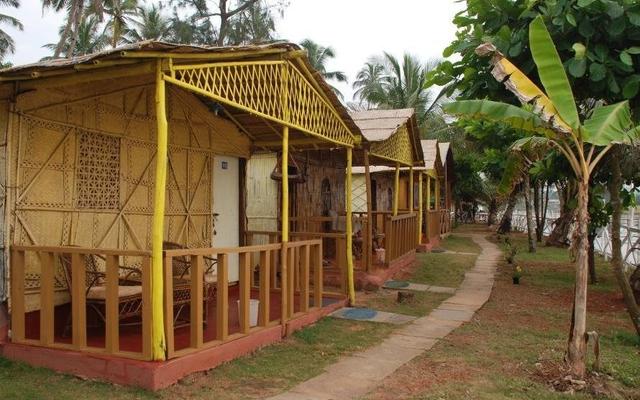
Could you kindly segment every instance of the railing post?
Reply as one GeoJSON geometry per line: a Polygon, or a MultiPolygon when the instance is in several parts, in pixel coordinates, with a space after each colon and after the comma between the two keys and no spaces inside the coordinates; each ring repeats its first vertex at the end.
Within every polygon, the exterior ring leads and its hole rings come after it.
{"type": "Polygon", "coordinates": [[[119,352],[119,321],[118,296],[119,274],[118,256],[110,254],[106,256],[106,299],[105,320],[106,330],[105,347],[108,353],[113,354],[119,352]]]}
{"type": "Polygon", "coordinates": [[[86,276],[83,255],[78,253],[71,254],[72,284],[71,293],[72,305],[72,343],[75,348],[80,349],[86,347],[86,276]]]}
{"type": "Polygon", "coordinates": [[[391,237],[393,236],[392,227],[391,217],[387,215],[385,219],[385,245],[386,249],[385,254],[385,262],[388,266],[391,259],[391,255],[394,239],[391,237]]]}
{"type": "Polygon", "coordinates": [[[271,251],[262,251],[260,254],[260,295],[259,325],[264,327],[269,325],[270,320],[270,268],[270,262],[271,258],[270,255],[271,251]]]}
{"type": "Polygon", "coordinates": [[[14,342],[20,342],[24,340],[25,334],[25,295],[24,291],[25,287],[25,252],[21,250],[11,250],[11,264],[11,340],[14,342]]]}
{"type": "Polygon", "coordinates": [[[250,259],[250,253],[243,252],[239,256],[239,305],[240,333],[248,334],[250,330],[250,294],[251,290],[250,283],[251,278],[250,259]]]}
{"type": "Polygon", "coordinates": [[[203,341],[203,287],[204,283],[203,280],[204,276],[203,265],[203,259],[202,255],[191,255],[190,278],[190,343],[192,348],[198,348],[202,347],[203,341]]]}
{"type": "Polygon", "coordinates": [[[40,284],[40,334],[40,344],[45,346],[53,343],[54,339],[54,254],[49,252],[40,253],[42,258],[40,284]]]}
{"type": "Polygon", "coordinates": [[[227,339],[228,335],[228,255],[227,253],[218,254],[217,281],[216,315],[216,336],[217,340],[223,341],[227,339]]]}
{"type": "Polygon", "coordinates": [[[322,242],[320,239],[320,243],[314,246],[313,258],[314,270],[314,306],[320,308],[322,307],[323,280],[322,248],[322,242]]]}
{"type": "Polygon", "coordinates": [[[307,312],[309,308],[309,291],[310,283],[309,285],[310,273],[310,245],[306,244],[303,249],[304,253],[302,257],[302,261],[300,277],[301,284],[300,303],[300,310],[303,312],[307,312]]]}

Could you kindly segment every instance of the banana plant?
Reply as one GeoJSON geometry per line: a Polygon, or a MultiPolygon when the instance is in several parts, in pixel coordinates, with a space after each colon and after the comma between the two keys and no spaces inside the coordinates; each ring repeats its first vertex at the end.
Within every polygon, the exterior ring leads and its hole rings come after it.
{"type": "Polygon", "coordinates": [[[529,40],[530,48],[544,91],[535,84],[490,43],[481,44],[475,52],[482,56],[491,56],[492,75],[519,99],[523,107],[486,100],[468,100],[449,103],[443,109],[450,114],[468,118],[475,118],[501,122],[530,133],[530,140],[543,140],[560,151],[571,165],[578,187],[578,206],[576,210],[573,246],[576,254],[576,279],[570,332],[565,358],[574,376],[583,377],[586,371],[586,315],[588,272],[588,218],[589,180],[598,163],[614,144],[630,144],[640,137],[640,127],[633,127],[630,109],[628,102],[597,106],[582,120],[568,79],[560,58],[542,18],[538,15],[529,26],[529,40]]]}

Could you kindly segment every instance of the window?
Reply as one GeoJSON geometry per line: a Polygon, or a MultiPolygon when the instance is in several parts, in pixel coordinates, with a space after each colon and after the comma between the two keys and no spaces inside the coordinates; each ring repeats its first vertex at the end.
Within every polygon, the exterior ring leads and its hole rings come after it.
{"type": "Polygon", "coordinates": [[[80,132],[78,136],[76,184],[76,207],[88,209],[119,209],[120,197],[120,138],[89,132],[80,132]]]}

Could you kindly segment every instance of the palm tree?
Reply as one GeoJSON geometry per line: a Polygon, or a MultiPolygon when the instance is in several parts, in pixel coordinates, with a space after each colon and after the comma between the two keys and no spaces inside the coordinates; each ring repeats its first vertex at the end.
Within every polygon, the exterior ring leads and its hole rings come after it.
{"type": "Polygon", "coordinates": [[[155,4],[148,7],[140,7],[138,10],[138,17],[132,21],[132,28],[128,30],[124,40],[130,43],[148,40],[163,40],[168,37],[171,26],[171,22],[169,18],[162,13],[162,7],[155,4]]]}
{"type": "Polygon", "coordinates": [[[51,8],[56,12],[65,11],[67,15],[65,26],[61,31],[59,40],[54,49],[53,58],[58,58],[61,53],[66,53],[68,58],[76,51],[68,49],[75,49],[80,33],[80,27],[88,15],[84,12],[90,8],[90,14],[95,16],[100,23],[102,20],[102,1],[98,0],[42,0],[43,9],[51,8]]]}
{"type": "Polygon", "coordinates": [[[104,3],[104,13],[108,15],[109,19],[107,23],[107,28],[111,33],[111,45],[114,49],[122,39],[125,33],[127,32],[129,23],[131,23],[138,10],[138,0],[106,0],[104,3]]]}
{"type": "MultiPolygon", "coordinates": [[[[91,16],[80,23],[74,38],[69,36],[67,43],[63,44],[64,51],[62,53],[67,58],[84,55],[101,51],[109,45],[109,38],[105,32],[99,30],[100,24],[95,16],[91,16]]],[[[44,47],[55,51],[58,45],[53,43],[44,45],[44,47]]],[[[60,28],[61,35],[64,30],[65,25],[60,28]]]]}
{"type": "Polygon", "coordinates": [[[236,16],[230,23],[227,32],[225,43],[229,45],[237,45],[245,43],[257,43],[266,42],[274,39],[275,31],[275,23],[270,8],[262,2],[258,1],[236,16]]]}
{"type": "Polygon", "coordinates": [[[427,115],[439,107],[439,99],[432,96],[430,92],[425,88],[427,74],[437,66],[437,62],[422,63],[415,57],[409,54],[404,54],[401,62],[394,56],[385,52],[382,57],[372,57],[359,72],[353,86],[356,90],[355,95],[361,101],[365,101],[379,108],[391,109],[398,108],[414,108],[421,125],[427,119],[427,115]]]}
{"type": "MultiPolygon", "coordinates": [[[[329,60],[335,58],[336,54],[332,47],[324,47],[309,39],[305,39],[299,44],[307,51],[307,55],[310,63],[322,76],[326,80],[334,80],[338,82],[347,82],[347,78],[344,72],[338,71],[327,71],[326,65],[329,60]]],[[[334,92],[341,98],[343,97],[339,90],[330,85],[334,92]]]]}
{"type": "MultiPolygon", "coordinates": [[[[4,30],[0,29],[0,59],[4,59],[7,54],[13,54],[15,51],[15,43],[12,37],[4,30]]],[[[17,19],[8,15],[4,14],[0,14],[0,24],[7,24],[12,26],[20,30],[23,30],[23,26],[21,22],[17,19]]],[[[17,8],[21,5],[19,0],[0,0],[0,6],[10,7],[17,8]]]]}

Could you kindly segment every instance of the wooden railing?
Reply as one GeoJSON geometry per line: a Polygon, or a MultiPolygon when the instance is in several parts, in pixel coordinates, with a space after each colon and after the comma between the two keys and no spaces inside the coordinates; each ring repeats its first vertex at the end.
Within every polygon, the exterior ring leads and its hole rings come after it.
{"type": "Polygon", "coordinates": [[[417,213],[408,213],[395,216],[387,216],[386,220],[385,237],[385,257],[387,265],[406,254],[416,249],[417,243],[417,213]]]}
{"type": "Polygon", "coordinates": [[[447,209],[442,209],[438,212],[440,213],[439,217],[440,229],[440,235],[448,234],[451,230],[451,220],[450,211],[447,209]]]}
{"type": "Polygon", "coordinates": [[[285,243],[275,243],[235,248],[213,248],[166,250],[164,254],[165,277],[164,281],[165,309],[165,330],[167,345],[167,357],[172,358],[195,352],[201,349],[216,346],[245,336],[268,327],[278,325],[299,314],[308,312],[311,307],[321,307],[323,294],[322,275],[322,243],[319,239],[285,243]],[[189,324],[190,338],[187,346],[176,350],[175,332],[174,319],[174,293],[176,286],[173,277],[174,259],[187,257],[191,266],[190,276],[197,277],[190,280],[190,313],[189,324]],[[215,331],[210,337],[205,336],[206,310],[204,263],[205,259],[216,260],[215,331]],[[232,255],[237,255],[239,272],[237,308],[238,312],[239,331],[230,333],[229,310],[237,307],[230,305],[229,282],[229,263],[232,255]],[[250,305],[252,297],[259,300],[258,324],[254,327],[250,323],[250,305]],[[271,315],[272,292],[280,293],[280,315],[271,315]],[[309,305],[311,299],[314,306],[309,305]]]}
{"type": "Polygon", "coordinates": [[[151,310],[150,251],[111,250],[75,247],[31,246],[11,246],[11,342],[114,355],[129,358],[151,360],[151,310]],[[27,265],[40,269],[39,316],[39,332],[27,332],[26,319],[28,312],[25,307],[25,275],[27,265]],[[62,334],[56,335],[54,293],[54,281],[61,278],[55,276],[60,265],[67,280],[66,284],[71,300],[71,311],[70,326],[64,326],[62,334]],[[141,348],[139,352],[120,351],[120,319],[124,312],[127,315],[138,314],[142,328],[141,348]],[[99,312],[104,319],[104,347],[95,346],[88,342],[87,333],[87,306],[99,312]],[[140,285],[141,289],[136,296],[130,297],[126,305],[122,301],[118,293],[123,279],[140,285]],[[102,299],[92,298],[88,300],[87,294],[98,278],[103,291],[102,299]],[[69,327],[71,332],[70,344],[65,334],[69,327]],[[135,277],[131,275],[131,271],[135,271],[135,277]]]}
{"type": "Polygon", "coordinates": [[[440,233],[440,211],[436,210],[427,210],[427,239],[430,240],[439,237],[440,233]]]}

